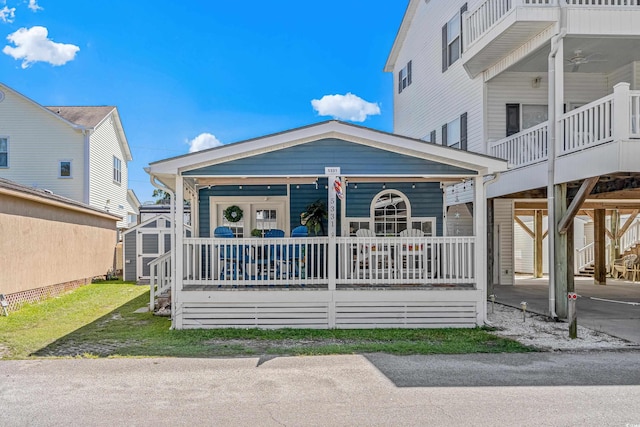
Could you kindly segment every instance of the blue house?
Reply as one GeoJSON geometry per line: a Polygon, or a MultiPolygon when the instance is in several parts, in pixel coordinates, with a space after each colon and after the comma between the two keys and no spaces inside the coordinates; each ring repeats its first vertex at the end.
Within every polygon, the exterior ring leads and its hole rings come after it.
{"type": "Polygon", "coordinates": [[[330,121],[156,162],[146,168],[154,184],[172,195],[174,248],[152,263],[152,286],[171,289],[173,327],[178,328],[259,327],[343,328],[476,326],[484,323],[486,286],[485,181],[496,178],[498,172],[507,168],[506,161],[337,121],[330,121]],[[445,183],[471,181],[474,185],[474,232],[472,236],[447,236],[443,187],[445,183]],[[192,206],[192,237],[186,237],[183,221],[183,198],[192,206]],[[326,214],[316,228],[308,215],[312,208],[326,214]]]}

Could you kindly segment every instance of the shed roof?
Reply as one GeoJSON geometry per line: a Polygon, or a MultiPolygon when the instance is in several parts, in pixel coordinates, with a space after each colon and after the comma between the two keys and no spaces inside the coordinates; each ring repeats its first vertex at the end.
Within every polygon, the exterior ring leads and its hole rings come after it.
{"type": "Polygon", "coordinates": [[[121,217],[80,202],[55,194],[49,190],[39,188],[29,187],[0,177],[0,194],[11,194],[15,196],[39,200],[44,203],[51,204],[74,210],[81,210],[100,215],[108,217],[117,221],[121,220],[121,217]]]}

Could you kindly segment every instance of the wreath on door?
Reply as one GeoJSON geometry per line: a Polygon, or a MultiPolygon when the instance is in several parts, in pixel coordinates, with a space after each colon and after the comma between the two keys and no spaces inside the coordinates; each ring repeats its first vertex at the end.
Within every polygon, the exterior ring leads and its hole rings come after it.
{"type": "Polygon", "coordinates": [[[223,214],[226,220],[233,223],[239,222],[243,217],[243,212],[241,208],[235,205],[231,205],[233,206],[230,206],[224,210],[223,214]]]}

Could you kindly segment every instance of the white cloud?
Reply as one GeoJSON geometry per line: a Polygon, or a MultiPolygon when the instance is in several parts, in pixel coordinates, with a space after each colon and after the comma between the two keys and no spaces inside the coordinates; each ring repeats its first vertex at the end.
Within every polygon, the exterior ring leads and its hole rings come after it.
{"type": "Polygon", "coordinates": [[[191,153],[211,148],[218,147],[224,144],[220,141],[213,135],[209,133],[202,133],[187,143],[190,144],[189,153],[191,153]]]}
{"type": "Polygon", "coordinates": [[[37,0],[29,0],[28,7],[30,9],[34,12],[38,11],[39,10],[43,10],[43,8],[37,4],[37,0]]]}
{"type": "Polygon", "coordinates": [[[325,95],[319,100],[315,99],[310,102],[316,112],[322,116],[331,116],[336,119],[353,121],[358,122],[362,122],[366,120],[369,115],[379,115],[381,112],[378,104],[368,102],[350,92],[345,95],[325,95]]]}
{"type": "Polygon", "coordinates": [[[5,5],[1,10],[0,8],[0,21],[4,22],[5,23],[11,23],[14,21],[15,17],[15,8],[9,8],[5,5]]]}
{"type": "Polygon", "coordinates": [[[80,50],[79,47],[71,44],[56,43],[48,38],[48,32],[47,28],[39,26],[35,26],[31,28],[21,28],[15,32],[7,36],[7,39],[17,47],[5,46],[2,53],[12,56],[15,60],[22,59],[22,68],[28,68],[33,62],[46,62],[52,65],[57,66],[63,65],[75,58],[76,53],[80,50]]]}

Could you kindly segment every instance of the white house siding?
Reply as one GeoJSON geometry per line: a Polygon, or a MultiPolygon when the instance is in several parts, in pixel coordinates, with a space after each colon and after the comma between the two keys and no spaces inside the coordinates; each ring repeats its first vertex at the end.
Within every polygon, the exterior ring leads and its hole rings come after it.
{"type": "Polygon", "coordinates": [[[118,222],[118,228],[126,228],[128,224],[127,215],[136,211],[129,205],[127,197],[128,183],[128,171],[127,160],[123,151],[111,115],[101,123],[91,135],[90,148],[90,205],[102,209],[107,208],[110,213],[123,217],[123,220],[118,222]],[[113,181],[113,155],[121,159],[122,171],[120,184],[113,181]]]}
{"type": "Polygon", "coordinates": [[[509,199],[494,199],[494,257],[495,263],[494,267],[496,274],[494,274],[494,280],[500,285],[514,285],[514,235],[513,200],[509,199]]]}
{"type": "MultiPolygon", "coordinates": [[[[514,227],[514,269],[515,273],[529,274],[533,274],[534,270],[534,240],[517,222],[514,227]]],[[[543,240],[543,274],[548,274],[548,240],[546,236],[543,240]]],[[[534,231],[534,223],[532,217],[520,217],[530,230],[534,231]]],[[[547,217],[543,216],[543,230],[547,230],[547,217]]]]}
{"type": "Polygon", "coordinates": [[[634,72],[634,63],[630,63],[621,67],[607,75],[608,85],[611,88],[617,84],[621,82],[626,82],[631,84],[630,90],[634,90],[635,83],[634,72]]]}
{"type": "Polygon", "coordinates": [[[53,114],[9,90],[4,90],[5,98],[0,104],[0,137],[9,139],[9,168],[0,168],[0,176],[26,186],[31,186],[50,190],[56,194],[78,201],[83,202],[84,174],[84,138],[81,131],[76,130],[53,114]],[[72,178],[59,178],[59,164],[60,160],[72,160],[72,178]]]}
{"type": "MultiPolygon", "coordinates": [[[[515,224],[514,233],[514,239],[515,255],[514,264],[516,273],[533,274],[534,252],[534,240],[524,230],[519,224],[515,224]]],[[[593,227],[588,228],[589,222],[577,216],[574,220],[574,252],[587,245],[589,229],[592,233],[593,227]]],[[[546,237],[543,240],[543,274],[548,274],[548,241],[546,237]]],[[[530,217],[520,217],[530,230],[534,229],[533,219],[530,217]]],[[[547,219],[546,215],[543,219],[543,230],[547,230],[547,219]]],[[[591,241],[594,240],[591,235],[591,241]]]]}
{"type": "MultiPolygon", "coordinates": [[[[468,151],[486,153],[483,135],[483,82],[481,77],[471,80],[463,67],[460,58],[443,73],[441,61],[441,29],[460,9],[465,2],[461,1],[432,1],[427,3],[421,1],[393,69],[394,93],[394,132],[411,137],[428,139],[431,131],[436,130],[436,142],[442,144],[442,126],[467,112],[468,151]],[[412,84],[398,94],[398,72],[412,60],[412,84]]],[[[481,1],[469,1],[468,5],[469,11],[476,7],[481,1]]]]}
{"type": "MultiPolygon", "coordinates": [[[[521,104],[542,105],[548,105],[548,76],[545,74],[525,72],[506,72],[496,77],[487,83],[487,125],[488,137],[490,141],[496,141],[506,137],[506,104],[517,103],[521,104]],[[532,82],[535,77],[543,77],[538,88],[532,88],[532,82]]],[[[565,73],[565,104],[575,103],[584,104],[606,96],[612,92],[607,83],[607,77],[603,74],[565,73]]]]}

